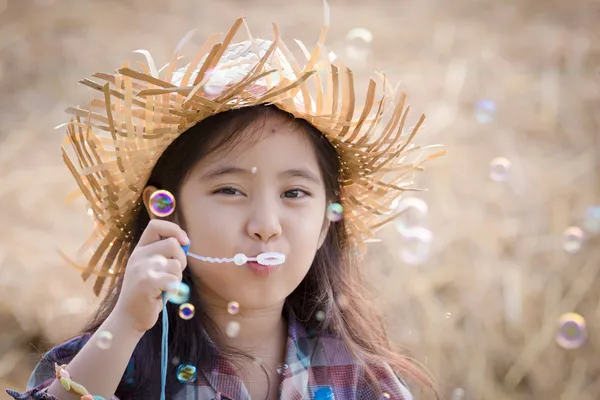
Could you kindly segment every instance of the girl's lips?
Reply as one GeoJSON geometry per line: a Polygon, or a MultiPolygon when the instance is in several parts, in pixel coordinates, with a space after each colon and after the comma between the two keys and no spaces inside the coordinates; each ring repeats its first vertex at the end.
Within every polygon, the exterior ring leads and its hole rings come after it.
{"type": "Polygon", "coordinates": [[[251,272],[258,276],[268,276],[272,273],[279,269],[280,265],[262,265],[255,261],[249,261],[245,264],[251,272]]]}

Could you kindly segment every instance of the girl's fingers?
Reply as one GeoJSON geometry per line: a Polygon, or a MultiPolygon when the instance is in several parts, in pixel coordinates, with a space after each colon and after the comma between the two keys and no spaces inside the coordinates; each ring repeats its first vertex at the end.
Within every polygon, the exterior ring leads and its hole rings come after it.
{"type": "Polygon", "coordinates": [[[183,270],[187,265],[187,256],[181,247],[180,243],[176,238],[171,237],[150,244],[137,250],[137,257],[147,257],[151,258],[155,255],[161,256],[168,259],[173,259],[179,261],[180,269],[183,270]]]}
{"type": "Polygon", "coordinates": [[[152,219],[142,234],[138,244],[139,247],[145,246],[163,240],[161,239],[171,237],[176,239],[180,245],[185,245],[189,244],[189,239],[184,231],[176,224],[172,222],[158,219],[152,219]]]}

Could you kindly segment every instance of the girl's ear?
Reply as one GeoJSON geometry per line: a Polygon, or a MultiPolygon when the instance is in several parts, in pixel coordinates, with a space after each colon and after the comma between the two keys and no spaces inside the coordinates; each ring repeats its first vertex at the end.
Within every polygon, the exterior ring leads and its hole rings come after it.
{"type": "Polygon", "coordinates": [[[142,199],[146,210],[150,218],[150,219],[154,219],[158,218],[151,210],[149,202],[150,197],[154,192],[158,190],[156,187],[152,186],[146,186],[143,191],[142,195],[142,199]]]}

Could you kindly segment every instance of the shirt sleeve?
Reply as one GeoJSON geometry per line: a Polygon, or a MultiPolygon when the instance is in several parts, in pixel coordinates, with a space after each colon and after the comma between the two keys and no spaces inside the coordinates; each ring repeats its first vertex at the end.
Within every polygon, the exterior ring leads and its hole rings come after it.
{"type": "MultiPolygon", "coordinates": [[[[6,391],[14,400],[61,400],[56,397],[47,393],[47,389],[55,381],[55,363],[60,365],[69,363],[87,342],[91,336],[89,335],[83,335],[74,338],[53,348],[44,355],[33,371],[27,385],[25,392],[19,392],[9,389],[6,391]]],[[[119,400],[116,396],[111,400],[119,400]]]]}

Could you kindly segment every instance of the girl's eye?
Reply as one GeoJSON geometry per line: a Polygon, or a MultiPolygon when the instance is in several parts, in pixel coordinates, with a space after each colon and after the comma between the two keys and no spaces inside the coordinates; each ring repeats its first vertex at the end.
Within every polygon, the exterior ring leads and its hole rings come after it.
{"type": "Polygon", "coordinates": [[[284,197],[292,199],[301,198],[305,196],[311,196],[309,195],[311,194],[304,190],[300,189],[291,189],[293,190],[289,190],[284,193],[284,197]]]}
{"type": "Polygon", "coordinates": [[[241,193],[240,191],[234,188],[230,187],[224,187],[219,189],[214,192],[216,194],[235,195],[241,193]]]}

